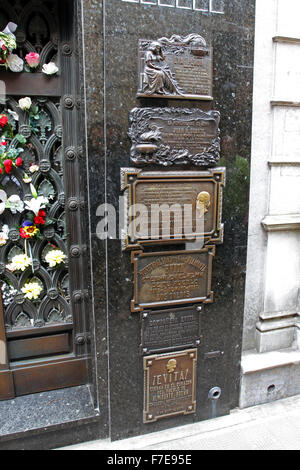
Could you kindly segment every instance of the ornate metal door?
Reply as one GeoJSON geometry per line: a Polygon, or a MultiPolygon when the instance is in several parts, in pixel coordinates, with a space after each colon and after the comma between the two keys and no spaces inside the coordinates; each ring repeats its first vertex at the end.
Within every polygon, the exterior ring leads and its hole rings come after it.
{"type": "Polygon", "coordinates": [[[78,58],[76,41],[73,37],[76,15],[71,1],[1,0],[0,11],[0,31],[9,21],[19,25],[16,31],[17,47],[15,54],[27,64],[27,71],[15,73],[0,66],[0,80],[6,85],[6,99],[0,106],[0,119],[5,115],[1,131],[7,130],[1,143],[5,150],[17,149],[19,160],[15,159],[12,168],[5,166],[0,175],[2,202],[5,208],[0,216],[0,268],[5,328],[5,335],[0,321],[0,344],[7,353],[0,366],[0,399],[6,399],[12,396],[77,385],[85,383],[87,358],[86,345],[86,294],[85,251],[82,241],[85,235],[84,186],[84,168],[79,134],[80,120],[78,91],[78,58]],[[28,67],[28,53],[39,54],[38,66],[28,67]],[[43,73],[43,66],[50,63],[55,64],[59,71],[55,74],[43,73]]]}

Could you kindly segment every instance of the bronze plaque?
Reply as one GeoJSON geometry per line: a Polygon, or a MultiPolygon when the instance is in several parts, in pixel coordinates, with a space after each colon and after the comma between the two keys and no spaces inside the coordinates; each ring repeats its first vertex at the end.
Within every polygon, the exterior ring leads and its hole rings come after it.
{"type": "Polygon", "coordinates": [[[211,291],[212,269],[212,263],[215,252],[215,246],[205,246],[205,248],[198,250],[189,250],[145,253],[141,251],[133,251],[131,259],[134,266],[134,299],[132,300],[131,307],[132,312],[142,311],[148,308],[161,307],[167,307],[194,303],[211,303],[213,300],[213,292],[211,291]]]}
{"type": "Polygon", "coordinates": [[[131,126],[129,132],[132,144],[131,151],[131,159],[134,164],[154,164],[166,166],[186,164],[205,167],[210,167],[215,166],[220,158],[220,141],[219,132],[220,113],[216,111],[205,112],[199,109],[165,108],[134,108],[131,112],[130,116],[131,126]]]}
{"type": "Polygon", "coordinates": [[[196,172],[145,172],[140,169],[121,169],[121,188],[124,192],[125,216],[125,226],[122,235],[123,249],[137,248],[142,245],[181,242],[197,240],[202,240],[206,242],[223,243],[223,225],[221,221],[222,211],[222,195],[225,182],[225,168],[219,168],[196,172]]]}
{"type": "Polygon", "coordinates": [[[142,335],[141,350],[142,354],[153,354],[157,352],[166,352],[172,350],[199,346],[201,342],[200,329],[200,313],[204,307],[202,306],[191,306],[187,307],[177,308],[172,309],[143,311],[142,316],[142,335]]]}
{"type": "Polygon", "coordinates": [[[137,97],[169,98],[203,100],[212,100],[212,48],[207,47],[205,39],[201,36],[197,34],[191,34],[184,37],[178,35],[174,35],[170,38],[163,37],[155,41],[151,40],[139,40],[139,87],[137,97]]]}
{"type": "Polygon", "coordinates": [[[191,414],[196,412],[196,378],[197,356],[197,349],[191,349],[170,354],[163,354],[144,357],[144,423],[150,423],[162,418],[183,414],[191,414]]]}

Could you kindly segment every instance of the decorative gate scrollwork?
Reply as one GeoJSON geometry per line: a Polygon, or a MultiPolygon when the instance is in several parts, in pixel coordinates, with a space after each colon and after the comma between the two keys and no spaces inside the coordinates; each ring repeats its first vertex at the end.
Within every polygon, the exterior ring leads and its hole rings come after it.
{"type": "MultiPolygon", "coordinates": [[[[39,66],[32,72],[12,73],[0,66],[0,80],[5,81],[8,92],[5,102],[0,105],[0,114],[8,117],[8,123],[13,132],[5,137],[7,149],[23,147],[22,164],[14,166],[11,172],[0,171],[0,199],[6,192],[6,200],[12,195],[17,196],[24,205],[24,209],[14,211],[7,207],[0,216],[0,231],[7,227],[6,239],[2,244],[0,232],[0,280],[3,285],[4,316],[7,338],[13,345],[8,344],[8,352],[13,351],[14,357],[22,360],[17,343],[18,339],[34,341],[34,352],[26,352],[25,357],[48,357],[47,363],[54,365],[54,354],[64,354],[64,371],[65,381],[57,380],[58,387],[85,383],[85,372],[86,342],[76,341],[77,335],[86,335],[87,320],[85,316],[86,300],[85,250],[82,241],[85,236],[85,225],[82,220],[84,201],[84,188],[80,169],[84,162],[80,157],[82,150],[78,129],[82,128],[78,111],[79,103],[77,96],[78,85],[78,56],[73,53],[77,46],[73,33],[76,15],[74,6],[76,2],[52,0],[0,0],[0,32],[9,21],[18,24],[16,32],[17,48],[14,52],[25,62],[26,55],[31,52],[39,54],[39,66]],[[28,205],[34,198],[46,198],[48,202],[36,216],[42,218],[36,236],[24,238],[28,205]],[[27,254],[30,261],[21,269],[10,269],[17,256],[27,254]],[[42,73],[44,65],[54,61],[59,71],[57,76],[46,76],[42,73]],[[20,99],[30,96],[32,113],[20,108],[20,99]],[[61,259],[55,264],[49,263],[48,254],[54,250],[60,253],[61,259]],[[24,288],[32,283],[39,288],[38,295],[29,296],[24,288]],[[52,352],[53,342],[42,344],[46,334],[58,339],[52,352]],[[72,365],[76,359],[79,366],[72,365]]],[[[36,384],[30,390],[37,391],[55,387],[57,371],[49,366],[51,387],[37,372],[36,384]]],[[[26,383],[19,393],[28,393],[26,383]]]]}
{"type": "MultiPolygon", "coordinates": [[[[12,119],[13,128],[28,139],[22,156],[23,162],[22,169],[17,168],[10,174],[2,177],[1,184],[8,196],[16,194],[24,201],[32,199],[29,183],[24,182],[24,172],[30,176],[30,169],[34,164],[40,168],[32,175],[31,180],[38,193],[52,200],[48,212],[49,218],[56,221],[52,224],[41,229],[42,239],[30,240],[33,262],[33,274],[31,266],[24,272],[10,272],[5,268],[11,261],[14,256],[24,252],[24,241],[14,227],[21,225],[24,217],[22,213],[13,214],[7,210],[1,216],[2,225],[7,225],[10,229],[8,242],[0,249],[0,267],[3,281],[18,291],[14,300],[5,307],[5,322],[8,329],[32,326],[40,327],[46,324],[56,322],[72,322],[68,277],[68,264],[64,263],[62,267],[50,269],[45,261],[45,254],[49,246],[58,247],[63,253],[67,253],[66,240],[65,203],[61,142],[62,132],[58,103],[42,97],[34,99],[34,105],[39,106],[39,120],[37,121],[35,133],[31,131],[28,121],[28,114],[21,112],[15,99],[9,98],[0,111],[14,110],[19,116],[19,121],[12,119]],[[39,280],[43,286],[43,290],[37,301],[27,301],[20,292],[26,281],[33,278],[39,280]]],[[[15,141],[10,141],[11,146],[16,145],[15,141]]]]}

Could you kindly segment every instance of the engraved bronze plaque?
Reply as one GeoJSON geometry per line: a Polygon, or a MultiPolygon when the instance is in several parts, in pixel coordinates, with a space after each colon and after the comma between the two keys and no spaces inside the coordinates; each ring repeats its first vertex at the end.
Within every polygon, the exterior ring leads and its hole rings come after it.
{"type": "Polygon", "coordinates": [[[131,126],[129,132],[129,136],[132,142],[131,153],[131,159],[134,164],[154,164],[166,166],[187,164],[204,167],[210,167],[215,166],[220,158],[220,133],[219,129],[220,113],[216,111],[205,112],[199,109],[165,108],[135,108],[131,111],[130,118],[131,126]]]}
{"type": "Polygon", "coordinates": [[[163,37],[155,41],[151,40],[139,40],[139,80],[138,97],[173,98],[181,99],[208,100],[212,100],[212,48],[207,47],[205,39],[201,36],[197,34],[191,34],[184,37],[178,35],[174,35],[170,38],[163,37]]]}
{"type": "Polygon", "coordinates": [[[153,354],[159,352],[166,352],[172,350],[199,346],[201,342],[200,315],[204,308],[203,306],[191,306],[187,307],[177,308],[172,309],[143,311],[142,316],[141,354],[153,354]]]}
{"type": "Polygon", "coordinates": [[[131,259],[134,266],[134,297],[131,303],[131,308],[132,312],[142,311],[148,308],[161,307],[168,307],[186,304],[197,303],[211,303],[213,300],[213,292],[211,291],[212,269],[212,264],[215,253],[215,246],[205,246],[205,248],[198,250],[189,250],[145,253],[142,251],[133,251],[131,254],[131,259]]]}
{"type": "Polygon", "coordinates": [[[139,248],[143,245],[182,242],[197,240],[201,240],[205,242],[223,243],[223,225],[221,221],[222,213],[222,195],[225,182],[225,168],[218,168],[205,171],[177,172],[171,171],[167,173],[154,171],[146,172],[133,168],[123,169],[121,171],[121,188],[124,193],[125,218],[124,229],[122,233],[123,249],[139,248]]]}
{"type": "Polygon", "coordinates": [[[196,378],[197,356],[197,349],[191,349],[170,354],[163,354],[144,357],[144,423],[150,423],[162,418],[183,414],[185,415],[195,413],[196,409],[196,378]]]}

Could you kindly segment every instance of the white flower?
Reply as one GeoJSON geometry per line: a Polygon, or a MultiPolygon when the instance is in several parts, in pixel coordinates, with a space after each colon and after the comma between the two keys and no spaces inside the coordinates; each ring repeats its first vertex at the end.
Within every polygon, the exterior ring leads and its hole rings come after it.
{"type": "Polygon", "coordinates": [[[25,111],[30,109],[32,105],[32,101],[31,98],[27,97],[26,97],[19,100],[19,106],[21,109],[21,110],[25,111]]]}
{"type": "Polygon", "coordinates": [[[0,246],[4,246],[6,243],[8,239],[9,227],[7,225],[3,225],[2,230],[0,233],[0,246]]]}
{"type": "Polygon", "coordinates": [[[38,171],[39,170],[39,166],[37,165],[32,165],[29,167],[29,171],[32,173],[34,173],[38,171]]]}
{"type": "Polygon", "coordinates": [[[25,201],[26,210],[32,211],[35,215],[36,216],[38,216],[39,210],[46,207],[46,206],[49,202],[48,198],[47,198],[43,196],[38,196],[37,198],[33,198],[29,201],[25,201]]]}
{"type": "Polygon", "coordinates": [[[48,263],[50,267],[54,267],[59,264],[63,263],[66,257],[66,255],[60,250],[56,249],[48,252],[45,257],[46,262],[48,263]]]}
{"type": "Polygon", "coordinates": [[[8,110],[8,112],[16,122],[17,121],[19,120],[19,117],[17,113],[11,110],[8,110]]]}
{"type": "Polygon", "coordinates": [[[24,297],[30,300],[33,299],[37,299],[42,291],[43,289],[41,285],[39,283],[35,282],[29,282],[24,285],[24,287],[20,290],[24,293],[24,297]]]}
{"type": "Polygon", "coordinates": [[[12,72],[22,72],[23,70],[24,63],[22,59],[15,54],[11,54],[7,57],[6,62],[9,68],[12,72]]]}
{"type": "Polygon", "coordinates": [[[23,182],[29,184],[27,183],[31,183],[32,179],[32,178],[25,173],[24,172],[23,182]]]}
{"type": "Polygon", "coordinates": [[[47,64],[44,64],[42,68],[42,72],[48,75],[53,75],[58,72],[59,69],[58,68],[54,62],[51,62],[47,64]]]}
{"type": "Polygon", "coordinates": [[[7,195],[5,191],[4,190],[0,190],[0,201],[3,201],[0,204],[0,216],[3,213],[6,207],[7,195]]]}
{"type": "Polygon", "coordinates": [[[22,270],[20,271],[25,271],[32,261],[26,254],[21,254],[13,257],[11,261],[11,264],[6,265],[6,268],[10,271],[12,272],[22,270]]]}
{"type": "Polygon", "coordinates": [[[13,214],[15,214],[18,212],[23,212],[24,208],[24,204],[23,202],[18,195],[13,195],[9,197],[6,202],[6,208],[10,209],[13,214]]]}

